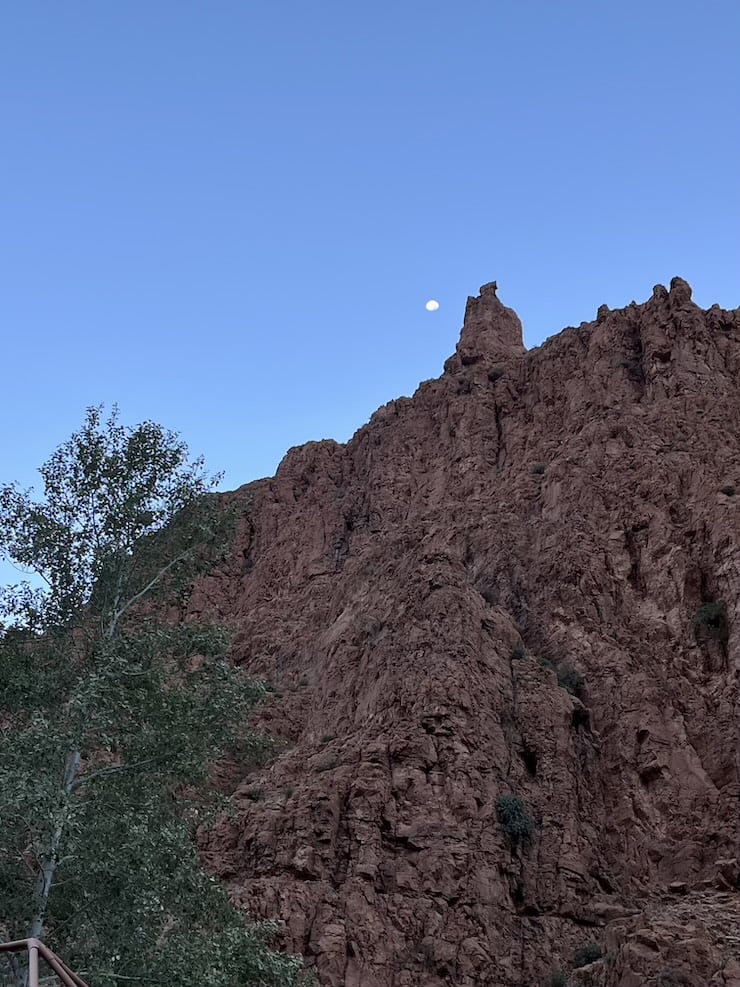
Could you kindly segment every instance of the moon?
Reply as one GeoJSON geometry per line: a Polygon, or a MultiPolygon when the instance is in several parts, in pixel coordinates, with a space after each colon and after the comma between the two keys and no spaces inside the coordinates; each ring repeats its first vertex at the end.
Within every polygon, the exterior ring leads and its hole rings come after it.
{"type": "Polygon", "coordinates": [[[440,307],[439,302],[434,299],[429,299],[425,304],[425,309],[430,312],[437,311],[440,307]]]}

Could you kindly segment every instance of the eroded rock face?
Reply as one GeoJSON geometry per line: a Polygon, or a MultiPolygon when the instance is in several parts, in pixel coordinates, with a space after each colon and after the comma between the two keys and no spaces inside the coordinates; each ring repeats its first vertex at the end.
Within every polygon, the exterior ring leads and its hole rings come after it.
{"type": "Polygon", "coordinates": [[[288,741],[288,751],[262,769],[244,770],[232,796],[236,814],[202,836],[205,858],[254,917],[284,920],[286,946],[305,955],[327,987],[417,987],[545,984],[582,944],[596,941],[609,956],[572,975],[574,982],[616,987],[674,983],[740,985],[740,911],[737,879],[740,745],[738,700],[740,573],[740,312],[697,308],[685,281],[676,279],[644,304],[610,311],[525,353],[519,320],[488,285],[468,305],[461,340],[442,377],[383,407],[345,446],[325,440],[288,451],[275,476],[237,491],[244,513],[239,541],[223,568],[198,584],[190,601],[190,616],[216,612],[239,628],[233,658],[278,690],[258,716],[259,727],[288,741]],[[496,797],[519,796],[536,824],[531,838],[512,844],[497,819],[496,797]],[[694,615],[704,603],[726,604],[726,618],[716,627],[694,627],[694,615]],[[568,666],[584,677],[579,698],[557,684],[568,666]]]}

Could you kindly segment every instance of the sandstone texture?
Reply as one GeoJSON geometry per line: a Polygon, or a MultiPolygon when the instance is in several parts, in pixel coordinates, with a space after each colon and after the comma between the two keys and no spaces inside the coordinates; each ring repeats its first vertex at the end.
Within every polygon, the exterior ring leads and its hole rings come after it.
{"type": "Polygon", "coordinates": [[[232,814],[201,837],[204,858],[252,917],[283,920],[285,947],[303,953],[325,987],[545,987],[560,968],[570,983],[603,987],[740,986],[740,709],[738,704],[740,573],[740,312],[696,307],[687,283],[677,278],[643,304],[608,311],[525,352],[518,318],[487,284],[468,304],[461,339],[442,376],[379,409],[346,445],[324,440],[288,451],[275,476],[235,491],[241,513],[239,536],[229,559],[193,589],[187,616],[218,615],[237,629],[233,659],[274,690],[254,722],[286,742],[285,751],[265,766],[236,771],[232,814]],[[535,826],[530,837],[512,843],[496,815],[500,796],[521,798],[535,826]],[[571,971],[575,950],[596,943],[603,957],[571,971]]]}

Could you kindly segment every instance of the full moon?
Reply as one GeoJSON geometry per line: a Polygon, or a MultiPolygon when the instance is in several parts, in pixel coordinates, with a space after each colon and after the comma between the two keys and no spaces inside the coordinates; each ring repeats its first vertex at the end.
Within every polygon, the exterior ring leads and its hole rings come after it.
{"type": "Polygon", "coordinates": [[[426,310],[430,312],[438,310],[440,306],[438,300],[431,299],[426,302],[425,306],[426,310]]]}

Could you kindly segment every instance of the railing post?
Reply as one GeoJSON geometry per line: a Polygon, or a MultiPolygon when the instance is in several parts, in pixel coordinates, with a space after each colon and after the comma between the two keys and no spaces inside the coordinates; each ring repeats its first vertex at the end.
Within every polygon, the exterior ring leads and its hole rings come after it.
{"type": "Polygon", "coordinates": [[[33,939],[29,942],[28,955],[28,967],[29,971],[28,980],[28,987],[39,987],[39,956],[38,947],[33,939]]]}

